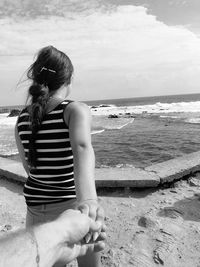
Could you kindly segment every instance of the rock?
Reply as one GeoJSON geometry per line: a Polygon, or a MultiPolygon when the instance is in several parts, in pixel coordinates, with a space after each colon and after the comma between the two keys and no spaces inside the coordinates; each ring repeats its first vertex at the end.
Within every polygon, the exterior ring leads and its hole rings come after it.
{"type": "Polygon", "coordinates": [[[20,114],[20,110],[18,109],[15,109],[11,110],[9,115],[7,116],[10,117],[14,117],[19,115],[20,114]]]}
{"type": "Polygon", "coordinates": [[[111,114],[107,117],[110,118],[118,118],[118,115],[114,114],[111,114]]]}
{"type": "Polygon", "coordinates": [[[98,106],[100,107],[110,107],[110,105],[102,104],[100,105],[98,106]]]}
{"type": "Polygon", "coordinates": [[[151,219],[147,217],[142,216],[142,218],[141,216],[138,222],[138,225],[146,228],[152,227],[151,228],[156,226],[159,224],[155,221],[154,221],[151,219]]]}
{"type": "Polygon", "coordinates": [[[91,106],[91,109],[95,108],[95,109],[99,107],[97,106],[91,106]]]}

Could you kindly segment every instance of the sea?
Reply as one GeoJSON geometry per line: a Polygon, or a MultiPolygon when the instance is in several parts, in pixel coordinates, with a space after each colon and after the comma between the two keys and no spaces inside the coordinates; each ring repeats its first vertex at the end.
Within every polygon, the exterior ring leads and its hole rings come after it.
{"type": "MultiPolygon", "coordinates": [[[[92,143],[94,148],[96,159],[96,168],[108,167],[106,168],[115,167],[119,168],[124,167],[136,167],[143,168],[150,165],[168,160],[190,153],[200,150],[200,94],[189,94],[185,95],[176,95],[148,97],[115,99],[92,101],[84,101],[89,105],[92,115],[92,143]]],[[[17,117],[8,117],[9,113],[5,109],[5,107],[0,107],[0,137],[0,156],[9,158],[15,160],[20,160],[15,143],[14,132],[14,127],[17,117]]],[[[16,108],[11,106],[8,109],[16,108]]]]}

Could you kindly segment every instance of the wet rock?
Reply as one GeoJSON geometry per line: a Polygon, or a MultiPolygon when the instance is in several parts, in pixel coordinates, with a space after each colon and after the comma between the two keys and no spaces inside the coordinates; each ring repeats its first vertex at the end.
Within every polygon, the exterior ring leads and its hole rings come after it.
{"type": "Polygon", "coordinates": [[[102,104],[100,105],[98,106],[100,107],[110,107],[110,105],[102,104]]]}
{"type": "Polygon", "coordinates": [[[91,106],[91,109],[94,109],[95,107],[95,109],[99,107],[97,106],[91,106]]]}
{"type": "Polygon", "coordinates": [[[118,118],[118,115],[114,114],[111,114],[107,117],[110,118],[118,118]]]}
{"type": "Polygon", "coordinates": [[[11,110],[10,115],[9,113],[8,117],[14,117],[19,115],[20,114],[20,110],[18,109],[15,109],[11,110]]]}

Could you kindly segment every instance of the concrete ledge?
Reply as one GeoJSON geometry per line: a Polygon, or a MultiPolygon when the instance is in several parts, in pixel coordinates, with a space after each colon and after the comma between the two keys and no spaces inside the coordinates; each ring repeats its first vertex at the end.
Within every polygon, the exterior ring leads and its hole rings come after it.
{"type": "MultiPolygon", "coordinates": [[[[160,179],[156,174],[151,172],[147,172],[143,170],[134,168],[101,168],[95,170],[95,180],[97,188],[104,187],[156,187],[160,183],[160,179]]],[[[25,183],[27,175],[26,174],[21,163],[8,159],[4,158],[0,158],[0,174],[8,178],[9,179],[25,183]]]]}
{"type": "Polygon", "coordinates": [[[148,172],[153,172],[160,177],[160,180],[161,184],[166,182],[170,182],[176,180],[177,180],[187,175],[189,175],[198,171],[200,171],[200,152],[196,152],[188,154],[187,154],[181,157],[177,157],[177,158],[160,163],[149,166],[144,169],[148,172]]]}
{"type": "Polygon", "coordinates": [[[159,185],[160,181],[159,177],[154,173],[152,172],[148,172],[138,168],[101,168],[95,170],[96,188],[103,187],[133,187],[137,188],[152,187],[156,187],[159,185]]]}
{"type": "Polygon", "coordinates": [[[0,175],[4,176],[9,180],[13,180],[24,183],[26,180],[27,175],[21,163],[17,162],[16,161],[5,158],[0,157],[0,175]]]}
{"type": "MultiPolygon", "coordinates": [[[[132,187],[137,188],[152,187],[156,187],[160,184],[180,179],[185,176],[200,171],[200,152],[196,152],[190,154],[160,163],[149,166],[144,169],[134,168],[101,168],[95,170],[95,180],[97,188],[104,187],[132,187]]],[[[23,183],[26,181],[27,176],[25,172],[21,163],[16,161],[5,158],[0,158],[0,174],[8,179],[23,183]]]]}

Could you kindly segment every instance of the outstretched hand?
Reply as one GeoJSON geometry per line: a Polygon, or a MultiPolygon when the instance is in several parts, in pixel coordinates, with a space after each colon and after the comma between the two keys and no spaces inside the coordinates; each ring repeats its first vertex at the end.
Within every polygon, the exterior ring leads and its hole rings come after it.
{"type": "Polygon", "coordinates": [[[106,239],[105,228],[100,221],[95,221],[90,218],[85,214],[81,214],[81,212],[77,210],[67,210],[59,216],[55,222],[59,228],[59,231],[62,235],[61,249],[60,250],[59,262],[68,263],[77,257],[85,255],[88,251],[93,252],[97,252],[103,250],[105,246],[104,240],[106,239]],[[100,233],[98,237],[95,241],[88,243],[85,242],[85,238],[88,233],[94,234],[96,232],[100,233]]]}
{"type": "Polygon", "coordinates": [[[106,227],[104,221],[104,216],[105,218],[104,211],[104,210],[97,200],[84,200],[78,207],[78,208],[81,212],[82,213],[88,216],[97,223],[100,223],[101,225],[101,229],[92,234],[91,232],[88,233],[85,238],[86,243],[89,243],[89,241],[96,241],[101,233],[101,232],[105,232],[106,227]]]}

